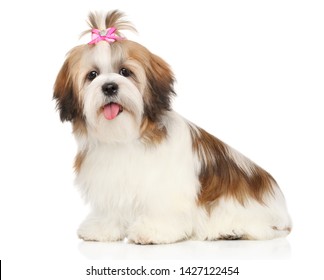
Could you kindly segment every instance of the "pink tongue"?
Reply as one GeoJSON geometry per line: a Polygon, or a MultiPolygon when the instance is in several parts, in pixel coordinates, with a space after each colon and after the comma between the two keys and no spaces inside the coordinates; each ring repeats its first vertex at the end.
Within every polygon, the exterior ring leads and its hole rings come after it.
{"type": "Polygon", "coordinates": [[[118,114],[120,110],[120,105],[119,105],[115,103],[111,103],[104,106],[104,108],[103,113],[106,119],[109,120],[113,120],[118,114]]]}

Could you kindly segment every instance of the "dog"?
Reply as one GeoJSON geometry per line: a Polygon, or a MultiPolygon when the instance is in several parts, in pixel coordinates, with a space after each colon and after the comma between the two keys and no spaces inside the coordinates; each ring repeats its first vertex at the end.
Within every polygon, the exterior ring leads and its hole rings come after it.
{"type": "Polygon", "coordinates": [[[174,85],[175,78],[170,66],[162,59],[140,44],[125,38],[121,32],[127,30],[136,31],[133,25],[127,20],[122,12],[115,10],[106,14],[92,13],[89,16],[90,29],[83,34],[91,33],[92,37],[90,43],[77,46],[70,51],[56,78],[53,96],[62,121],[71,121],[78,148],[74,166],[76,174],[76,182],[85,200],[91,207],[91,212],[78,229],[78,236],[85,241],[95,241],[108,242],[124,240],[138,244],[167,244],[189,239],[198,240],[243,239],[262,240],[284,237],[291,232],[291,221],[282,192],[271,175],[240,153],[206,131],[185,119],[171,109],[171,99],[175,96],[174,85]]]}

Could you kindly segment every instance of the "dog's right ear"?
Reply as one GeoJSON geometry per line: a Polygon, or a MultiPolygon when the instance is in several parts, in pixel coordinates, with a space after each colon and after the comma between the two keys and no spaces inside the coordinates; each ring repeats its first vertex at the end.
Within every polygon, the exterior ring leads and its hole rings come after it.
{"type": "Polygon", "coordinates": [[[56,101],[56,107],[60,114],[61,122],[68,121],[73,121],[78,115],[82,114],[80,106],[78,99],[76,95],[75,89],[70,71],[70,67],[69,58],[67,58],[61,69],[58,74],[54,87],[54,92],[53,97],[56,101]]]}

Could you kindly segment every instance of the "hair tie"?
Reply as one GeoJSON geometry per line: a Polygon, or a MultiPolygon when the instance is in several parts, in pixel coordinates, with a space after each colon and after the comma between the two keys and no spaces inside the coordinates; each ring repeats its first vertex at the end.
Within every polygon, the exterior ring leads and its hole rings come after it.
{"type": "Polygon", "coordinates": [[[119,36],[115,34],[116,28],[114,27],[112,27],[105,30],[92,29],[92,40],[87,44],[95,44],[101,41],[105,41],[109,43],[112,43],[118,40],[121,40],[125,38],[119,36]]]}

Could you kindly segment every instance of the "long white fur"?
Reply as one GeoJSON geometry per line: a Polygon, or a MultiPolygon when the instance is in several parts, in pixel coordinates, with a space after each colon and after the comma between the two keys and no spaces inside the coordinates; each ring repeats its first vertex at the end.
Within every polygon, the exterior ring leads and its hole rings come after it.
{"type": "Polygon", "coordinates": [[[213,240],[229,235],[245,236],[255,239],[268,239],[285,236],[289,233],[290,221],[281,191],[276,188],[275,195],[267,197],[265,206],[252,199],[243,207],[238,201],[221,199],[209,215],[204,207],[197,205],[197,198],[200,188],[200,184],[197,176],[199,163],[196,156],[192,152],[192,145],[188,123],[175,112],[169,112],[165,117],[164,122],[167,128],[168,136],[166,141],[155,147],[148,147],[140,141],[134,141],[130,143],[111,143],[97,145],[89,151],[77,178],[77,183],[86,199],[92,205],[92,212],[81,226],[78,232],[81,237],[86,240],[111,241],[120,240],[126,237],[130,240],[139,243],[169,243],[189,238],[201,240],[213,240]]]}

